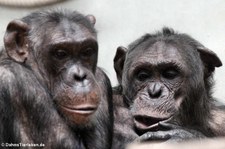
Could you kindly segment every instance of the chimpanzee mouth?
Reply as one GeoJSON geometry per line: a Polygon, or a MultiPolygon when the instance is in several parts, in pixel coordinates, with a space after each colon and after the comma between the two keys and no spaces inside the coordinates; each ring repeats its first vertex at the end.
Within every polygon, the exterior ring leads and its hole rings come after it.
{"type": "Polygon", "coordinates": [[[163,118],[159,118],[147,116],[143,116],[139,115],[138,116],[134,116],[134,123],[136,128],[140,131],[147,131],[151,130],[152,131],[156,131],[160,130],[160,128],[158,124],[160,123],[158,122],[166,122],[170,120],[170,117],[163,118]]]}
{"type": "Polygon", "coordinates": [[[88,115],[92,114],[97,110],[97,106],[91,105],[84,105],[74,106],[70,106],[60,105],[62,109],[66,110],[66,111],[78,114],[84,115],[88,115]]]}

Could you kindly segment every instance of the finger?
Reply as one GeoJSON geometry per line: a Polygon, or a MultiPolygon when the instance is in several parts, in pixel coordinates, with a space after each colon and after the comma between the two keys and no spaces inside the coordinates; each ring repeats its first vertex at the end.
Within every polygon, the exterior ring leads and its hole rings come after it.
{"type": "Polygon", "coordinates": [[[150,141],[164,141],[170,139],[171,135],[170,136],[170,132],[162,131],[159,131],[155,132],[148,132],[144,134],[138,138],[139,142],[150,141]]]}
{"type": "Polygon", "coordinates": [[[168,129],[177,129],[181,127],[177,125],[164,122],[159,122],[158,126],[159,125],[161,127],[168,129]]]}

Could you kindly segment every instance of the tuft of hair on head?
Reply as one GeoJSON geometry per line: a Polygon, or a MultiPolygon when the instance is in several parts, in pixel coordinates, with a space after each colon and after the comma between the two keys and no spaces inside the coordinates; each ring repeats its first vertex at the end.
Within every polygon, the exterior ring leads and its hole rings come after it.
{"type": "Polygon", "coordinates": [[[161,34],[164,36],[168,36],[175,35],[176,34],[174,30],[171,28],[167,27],[163,27],[161,34]]]}

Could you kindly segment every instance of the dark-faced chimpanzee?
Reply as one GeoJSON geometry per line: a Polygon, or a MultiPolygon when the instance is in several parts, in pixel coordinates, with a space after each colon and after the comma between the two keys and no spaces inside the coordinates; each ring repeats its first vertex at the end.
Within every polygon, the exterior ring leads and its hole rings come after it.
{"type": "Polygon", "coordinates": [[[124,142],[136,139],[138,140],[171,140],[176,141],[205,137],[221,136],[225,135],[225,114],[224,110],[216,105],[211,90],[213,82],[212,78],[215,67],[220,67],[222,63],[215,53],[209,50],[197,41],[186,34],[177,33],[168,28],[164,28],[162,31],[155,34],[146,34],[129,45],[129,48],[119,47],[114,59],[114,67],[118,77],[119,86],[115,88],[114,97],[115,107],[115,127],[115,139],[120,138],[124,138],[124,142]],[[127,122],[121,122],[120,117],[126,117],[127,122]],[[120,102],[124,103],[122,106],[118,104],[120,102]],[[122,132],[119,128],[124,128],[122,132]],[[122,114],[123,110],[127,113],[122,114]],[[136,135],[140,136],[138,139],[136,135]]]}
{"type": "Polygon", "coordinates": [[[8,25],[4,38],[4,47],[1,52],[0,61],[0,143],[12,143],[15,147],[18,143],[29,144],[45,144],[44,148],[73,149],[92,148],[107,149],[111,146],[113,123],[112,102],[111,98],[112,94],[110,82],[106,75],[101,69],[97,67],[98,49],[97,34],[94,28],[95,20],[94,16],[90,15],[85,16],[77,12],[72,12],[68,10],[53,10],[45,11],[35,12],[21,19],[11,21],[8,25]]]}

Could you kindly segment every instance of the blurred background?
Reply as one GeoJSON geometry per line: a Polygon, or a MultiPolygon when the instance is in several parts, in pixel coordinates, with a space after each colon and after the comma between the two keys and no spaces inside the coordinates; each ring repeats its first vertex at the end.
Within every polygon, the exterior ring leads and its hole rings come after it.
{"type": "MultiPolygon", "coordinates": [[[[4,32],[8,23],[15,18],[21,18],[29,13],[40,9],[61,8],[67,8],[72,10],[76,10],[84,14],[92,14],[97,18],[96,29],[98,30],[99,52],[99,58],[98,65],[104,69],[110,78],[114,87],[117,83],[116,75],[113,68],[113,59],[117,47],[121,45],[126,46],[131,42],[146,33],[158,31],[165,26],[171,27],[180,32],[187,33],[199,41],[208,48],[214,51],[220,58],[224,65],[225,65],[225,0],[153,0],[0,0],[0,44],[3,45],[3,40],[4,32]]],[[[225,103],[225,66],[221,67],[216,69],[215,76],[216,84],[214,90],[214,96],[225,103]]]]}

